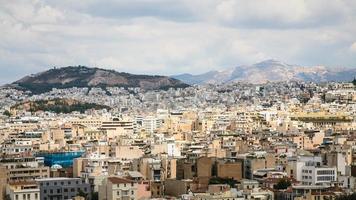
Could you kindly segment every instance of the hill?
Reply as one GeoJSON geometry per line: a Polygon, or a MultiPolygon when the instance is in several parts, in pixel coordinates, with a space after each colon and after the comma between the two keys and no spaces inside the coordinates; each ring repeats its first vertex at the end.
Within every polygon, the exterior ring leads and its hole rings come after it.
{"type": "Polygon", "coordinates": [[[83,66],[68,66],[70,67],[55,68],[36,74],[25,77],[13,83],[14,86],[28,90],[36,94],[46,92],[52,90],[52,88],[56,88],[87,87],[110,87],[114,86],[121,87],[139,87],[146,90],[174,88],[183,88],[189,86],[185,83],[173,78],[162,76],[138,75],[97,68],[91,68],[83,66]]]}
{"type": "Polygon", "coordinates": [[[306,67],[288,64],[274,60],[268,60],[251,65],[240,66],[230,69],[222,71],[212,71],[202,74],[197,75],[185,74],[177,75],[172,77],[180,80],[188,84],[196,84],[219,83],[237,82],[237,81],[253,83],[275,82],[292,80],[317,82],[332,81],[352,81],[356,74],[356,68],[349,69],[345,68],[338,68],[332,69],[321,66],[310,66],[306,67]]]}
{"type": "Polygon", "coordinates": [[[19,103],[11,107],[10,111],[19,110],[23,110],[31,112],[44,111],[49,111],[57,113],[70,113],[74,111],[77,111],[82,113],[87,110],[90,109],[100,110],[101,109],[110,109],[110,107],[91,103],[86,103],[75,100],[69,99],[51,99],[53,100],[48,100],[28,101],[20,103],[19,103]]]}

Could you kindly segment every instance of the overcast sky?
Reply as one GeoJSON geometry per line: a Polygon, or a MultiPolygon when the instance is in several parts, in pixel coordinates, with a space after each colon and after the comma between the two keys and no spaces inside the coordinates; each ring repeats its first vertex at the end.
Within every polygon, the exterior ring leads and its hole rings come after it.
{"type": "Polygon", "coordinates": [[[83,65],[114,69],[124,72],[169,75],[187,72],[195,74],[215,69],[220,70],[244,64],[251,64],[268,59],[275,59],[292,64],[307,65],[323,65],[331,67],[356,67],[356,0],[350,0],[203,0],[54,0],[0,0],[0,83],[11,82],[25,75],[45,70],[54,66],[83,65]]]}

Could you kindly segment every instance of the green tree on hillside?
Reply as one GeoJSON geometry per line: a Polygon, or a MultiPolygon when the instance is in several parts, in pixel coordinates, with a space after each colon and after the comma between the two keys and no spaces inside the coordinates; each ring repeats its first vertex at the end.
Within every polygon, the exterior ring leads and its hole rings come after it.
{"type": "Polygon", "coordinates": [[[11,115],[11,113],[7,110],[6,109],[3,113],[3,115],[10,117],[11,115]]]}
{"type": "Polygon", "coordinates": [[[290,185],[291,187],[291,183],[288,179],[282,178],[284,179],[280,179],[278,183],[275,185],[274,184],[274,189],[280,190],[284,190],[288,188],[290,185]]]}

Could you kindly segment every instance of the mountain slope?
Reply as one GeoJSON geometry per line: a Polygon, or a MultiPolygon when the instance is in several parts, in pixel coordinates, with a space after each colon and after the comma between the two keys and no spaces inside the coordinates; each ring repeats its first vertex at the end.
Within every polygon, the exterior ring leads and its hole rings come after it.
{"type": "Polygon", "coordinates": [[[113,86],[124,87],[139,87],[146,90],[155,89],[166,89],[171,87],[176,88],[183,88],[188,86],[188,85],[176,79],[164,76],[160,76],[138,75],[119,72],[97,68],[92,68],[81,66],[76,67],[70,66],[69,67],[55,68],[33,75],[25,77],[13,83],[13,85],[32,91],[34,93],[41,93],[49,91],[53,88],[87,87],[109,87],[113,86]]]}
{"type": "Polygon", "coordinates": [[[110,107],[102,105],[100,105],[92,103],[81,102],[76,100],[70,99],[60,99],[56,98],[58,99],[45,100],[29,101],[22,102],[15,105],[10,108],[11,112],[13,112],[17,110],[23,110],[32,112],[43,111],[49,111],[57,113],[70,113],[74,111],[77,111],[83,113],[87,110],[89,109],[93,109],[97,110],[102,109],[110,109],[110,107]]]}
{"type": "Polygon", "coordinates": [[[267,60],[262,62],[251,65],[238,66],[232,69],[221,71],[213,71],[198,75],[192,75],[188,74],[173,76],[175,78],[187,83],[192,84],[219,83],[237,82],[238,81],[253,83],[264,83],[269,81],[273,82],[293,80],[318,82],[327,81],[351,81],[356,75],[356,68],[350,69],[329,69],[323,66],[314,66],[306,67],[288,64],[274,60],[267,60]]]}

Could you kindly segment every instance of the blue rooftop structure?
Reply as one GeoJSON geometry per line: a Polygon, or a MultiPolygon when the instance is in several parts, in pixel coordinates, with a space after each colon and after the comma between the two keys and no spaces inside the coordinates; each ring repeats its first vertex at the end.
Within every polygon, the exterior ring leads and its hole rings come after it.
{"type": "Polygon", "coordinates": [[[62,152],[48,153],[50,152],[40,153],[36,154],[36,157],[44,157],[44,164],[47,166],[59,165],[63,167],[64,168],[71,167],[73,164],[73,160],[76,158],[81,157],[84,153],[84,151],[73,151],[69,152],[62,152]]]}

